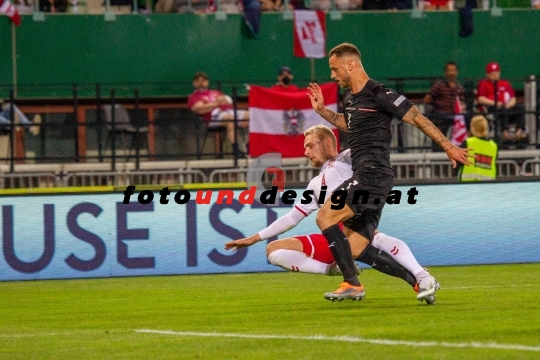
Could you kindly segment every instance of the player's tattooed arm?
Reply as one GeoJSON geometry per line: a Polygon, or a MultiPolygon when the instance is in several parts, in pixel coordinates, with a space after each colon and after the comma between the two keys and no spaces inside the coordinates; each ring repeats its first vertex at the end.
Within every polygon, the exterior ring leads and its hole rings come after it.
{"type": "Polygon", "coordinates": [[[468,153],[474,149],[469,148],[465,149],[453,145],[439,130],[430,120],[423,116],[414,105],[404,116],[402,120],[420,129],[425,134],[442,147],[451,161],[454,168],[455,168],[458,162],[466,165],[470,165],[473,163],[468,159],[475,156],[468,153]]]}
{"type": "Polygon", "coordinates": [[[327,121],[329,122],[341,130],[347,132],[348,130],[345,120],[345,118],[343,114],[337,113],[333,111],[326,108],[324,108],[319,114],[327,121]]]}
{"type": "Polygon", "coordinates": [[[444,151],[446,151],[454,146],[441,132],[430,120],[423,116],[416,106],[412,106],[408,111],[403,117],[402,120],[416,127],[438,144],[441,146],[444,151]]]}
{"type": "Polygon", "coordinates": [[[324,104],[324,100],[323,93],[320,87],[317,83],[310,83],[308,86],[308,91],[307,95],[311,102],[313,109],[327,121],[334,125],[338,128],[344,131],[348,131],[347,125],[343,114],[339,114],[326,108],[324,104]]]}

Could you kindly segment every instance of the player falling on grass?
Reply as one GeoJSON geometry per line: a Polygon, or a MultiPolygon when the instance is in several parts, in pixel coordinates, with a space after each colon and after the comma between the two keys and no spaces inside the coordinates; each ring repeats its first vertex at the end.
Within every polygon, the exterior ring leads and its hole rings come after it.
{"type": "MultiPolygon", "coordinates": [[[[306,130],[304,144],[305,156],[309,158],[313,166],[321,169],[320,174],[311,180],[306,190],[314,192],[309,204],[303,204],[299,201],[290,212],[278,219],[269,226],[251,237],[227,242],[224,249],[233,250],[252,245],[260,241],[280,234],[294,227],[302,220],[321,207],[319,200],[322,196],[326,201],[330,201],[331,193],[346,180],[352,176],[351,162],[349,149],[338,155],[336,144],[336,138],[332,130],[323,125],[316,125],[306,130]],[[326,186],[326,193],[321,194],[322,186],[326,186]]],[[[267,255],[270,263],[288,270],[310,273],[333,275],[342,275],[328,246],[327,240],[320,233],[302,236],[295,236],[270,242],[267,246],[267,255]]],[[[427,276],[431,278],[434,283],[439,284],[418,263],[407,245],[400,240],[376,231],[373,242],[363,252],[352,244],[353,252],[355,259],[371,266],[375,269],[389,275],[401,278],[407,282],[418,292],[418,282],[427,276]]],[[[416,296],[420,301],[425,300],[429,304],[433,304],[435,300],[435,293],[421,293],[416,296]]]]}
{"type": "MultiPolygon", "coordinates": [[[[345,206],[340,209],[332,209],[330,202],[324,203],[316,218],[317,224],[325,236],[336,261],[343,274],[344,280],[339,289],[324,295],[327,300],[362,299],[365,295],[364,288],[358,279],[356,268],[351,251],[351,244],[356,251],[363,252],[373,240],[373,234],[378,225],[386,199],[393,186],[394,173],[390,163],[391,119],[395,116],[418,128],[444,149],[455,168],[457,162],[469,165],[469,149],[463,149],[455,146],[408,100],[385,86],[370,79],[362,66],[359,50],[352,44],[344,43],[333,48],[329,53],[329,65],[332,78],[343,88],[350,89],[344,100],[344,114],[335,113],[325,107],[323,95],[319,86],[313,83],[308,86],[308,95],[315,110],[322,117],[343,131],[348,131],[353,171],[353,176],[341,184],[336,191],[342,191],[346,197],[345,206]],[[369,192],[369,200],[366,204],[358,201],[356,193],[369,192]],[[340,222],[344,225],[343,232],[339,227],[340,222]]],[[[431,277],[425,276],[419,280],[419,294],[435,293],[437,284],[431,277]]]]}

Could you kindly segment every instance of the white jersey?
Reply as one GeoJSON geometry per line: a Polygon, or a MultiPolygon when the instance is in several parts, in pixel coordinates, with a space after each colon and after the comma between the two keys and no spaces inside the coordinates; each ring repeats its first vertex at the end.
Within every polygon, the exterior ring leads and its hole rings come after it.
{"type": "Polygon", "coordinates": [[[322,205],[331,195],[334,190],[346,180],[350,179],[353,175],[350,151],[348,148],[334,158],[329,160],[324,163],[320,171],[319,175],[312,179],[309,183],[306,189],[314,192],[310,204],[303,204],[299,200],[295,205],[293,209],[287,214],[277,220],[272,224],[258,233],[262,239],[270,238],[288,230],[296,225],[303,219],[313,212],[319,209],[322,205]],[[324,201],[319,202],[322,185],[327,187],[324,201]]]}
{"type": "Polygon", "coordinates": [[[312,200],[309,204],[303,204],[299,201],[294,207],[306,216],[322,207],[322,205],[331,195],[334,190],[346,180],[350,179],[353,174],[351,163],[350,149],[348,149],[338,155],[334,158],[325,162],[322,167],[318,176],[312,179],[305,190],[312,190],[314,193],[312,200]],[[327,187],[324,200],[319,204],[320,195],[322,185],[327,187]]]}

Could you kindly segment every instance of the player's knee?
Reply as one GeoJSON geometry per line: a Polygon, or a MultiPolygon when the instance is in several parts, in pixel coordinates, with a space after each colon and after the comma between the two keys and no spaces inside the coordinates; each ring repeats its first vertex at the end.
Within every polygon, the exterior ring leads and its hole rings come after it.
{"type": "Polygon", "coordinates": [[[271,253],[279,249],[281,249],[281,247],[279,243],[279,241],[275,240],[277,241],[273,241],[267,244],[266,249],[266,253],[267,257],[269,257],[271,253]]]}
{"type": "Polygon", "coordinates": [[[324,230],[332,224],[328,225],[328,220],[326,212],[325,213],[324,209],[320,209],[316,217],[316,223],[320,230],[322,231],[324,230]]]}
{"type": "Polygon", "coordinates": [[[267,250],[267,257],[269,262],[274,265],[278,265],[276,260],[278,256],[283,250],[284,249],[276,249],[270,252],[268,252],[268,247],[267,250]]]}
{"type": "Polygon", "coordinates": [[[375,232],[375,235],[374,233],[373,238],[372,245],[380,249],[383,249],[387,244],[387,239],[385,234],[380,232],[375,232]]]}

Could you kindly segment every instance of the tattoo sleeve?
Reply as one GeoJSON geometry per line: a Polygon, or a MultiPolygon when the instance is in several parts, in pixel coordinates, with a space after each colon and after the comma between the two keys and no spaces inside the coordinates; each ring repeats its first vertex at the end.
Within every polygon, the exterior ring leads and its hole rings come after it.
{"type": "Polygon", "coordinates": [[[324,119],[332,124],[341,130],[346,132],[348,131],[347,124],[346,126],[344,115],[332,111],[326,108],[324,108],[324,110],[319,113],[324,119]]]}
{"type": "Polygon", "coordinates": [[[452,147],[453,145],[430,120],[423,116],[417,108],[414,106],[403,116],[402,120],[416,127],[438,144],[442,147],[443,150],[446,151],[452,147]]]}

